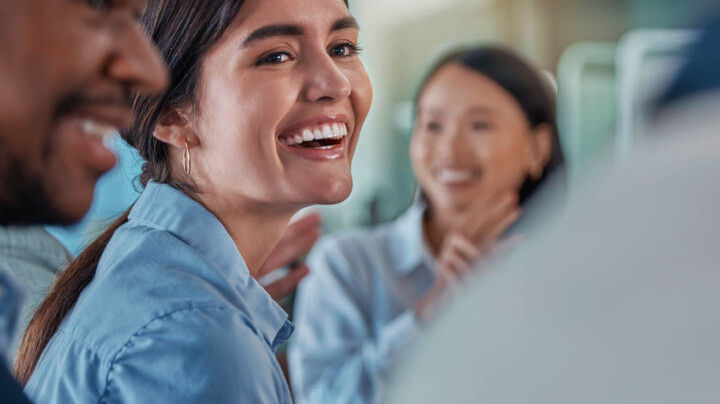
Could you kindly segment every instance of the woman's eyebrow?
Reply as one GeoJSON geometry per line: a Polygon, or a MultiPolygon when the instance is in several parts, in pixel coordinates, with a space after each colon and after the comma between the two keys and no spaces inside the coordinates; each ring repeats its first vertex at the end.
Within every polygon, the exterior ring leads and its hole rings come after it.
{"type": "Polygon", "coordinates": [[[482,114],[486,115],[492,113],[494,109],[490,107],[486,106],[471,106],[473,107],[469,107],[466,111],[466,114],[475,114],[482,115],[482,114]]]}
{"type": "Polygon", "coordinates": [[[356,19],[352,16],[348,16],[338,20],[333,24],[331,28],[331,32],[346,29],[350,29],[354,28],[359,30],[359,25],[356,19]]]}
{"type": "MultiPolygon", "coordinates": [[[[293,24],[274,24],[264,26],[253,31],[243,42],[241,48],[246,47],[255,42],[272,37],[279,36],[301,36],[305,33],[301,26],[293,24]]],[[[356,19],[351,16],[338,19],[331,27],[331,32],[346,29],[359,29],[359,25],[356,19]]]]}
{"type": "Polygon", "coordinates": [[[300,26],[292,24],[277,24],[273,25],[267,25],[257,29],[250,34],[248,36],[242,43],[241,48],[246,47],[255,42],[272,37],[281,36],[300,36],[304,34],[304,30],[300,26]]]}
{"type": "Polygon", "coordinates": [[[431,116],[442,115],[443,111],[442,108],[434,107],[418,107],[416,112],[418,116],[431,116]]]}

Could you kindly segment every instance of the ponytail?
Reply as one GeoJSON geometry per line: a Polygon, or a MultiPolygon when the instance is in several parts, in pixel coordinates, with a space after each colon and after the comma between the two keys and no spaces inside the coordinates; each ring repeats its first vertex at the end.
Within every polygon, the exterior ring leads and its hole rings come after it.
{"type": "Polygon", "coordinates": [[[54,283],[48,295],[38,308],[22,338],[14,369],[14,375],[20,385],[25,386],[32,374],[39,360],[42,353],[64,319],[76,303],[81,293],[94,278],[98,264],[106,247],[116,230],[122,225],[127,222],[130,211],[129,209],[83,251],[78,257],[71,262],[54,283]]]}

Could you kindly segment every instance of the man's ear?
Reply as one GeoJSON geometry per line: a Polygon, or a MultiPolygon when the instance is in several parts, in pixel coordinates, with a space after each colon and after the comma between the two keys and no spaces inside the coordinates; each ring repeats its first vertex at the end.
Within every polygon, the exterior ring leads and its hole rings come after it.
{"type": "Polygon", "coordinates": [[[529,165],[528,169],[530,177],[535,180],[537,180],[541,177],[545,167],[551,158],[553,146],[553,131],[549,124],[541,124],[532,130],[531,139],[528,150],[529,160],[529,165]]]}
{"type": "Polygon", "coordinates": [[[169,145],[180,149],[184,149],[187,143],[191,149],[199,144],[199,139],[192,126],[189,118],[189,114],[179,109],[171,109],[163,112],[160,116],[153,132],[153,136],[159,140],[169,145]]]}

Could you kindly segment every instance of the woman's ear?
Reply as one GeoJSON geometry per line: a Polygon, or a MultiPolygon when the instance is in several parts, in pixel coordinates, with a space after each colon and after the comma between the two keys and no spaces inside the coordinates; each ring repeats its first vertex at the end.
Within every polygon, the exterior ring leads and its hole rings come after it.
{"type": "Polygon", "coordinates": [[[153,132],[153,136],[159,140],[169,145],[180,149],[184,149],[187,143],[191,149],[199,144],[199,139],[192,126],[187,112],[179,109],[171,109],[163,112],[160,116],[153,132]]]}
{"type": "Polygon", "coordinates": [[[542,175],[545,167],[551,158],[553,146],[553,131],[549,124],[539,124],[536,128],[532,129],[530,142],[528,148],[529,165],[528,169],[530,177],[534,180],[538,180],[542,175]]]}

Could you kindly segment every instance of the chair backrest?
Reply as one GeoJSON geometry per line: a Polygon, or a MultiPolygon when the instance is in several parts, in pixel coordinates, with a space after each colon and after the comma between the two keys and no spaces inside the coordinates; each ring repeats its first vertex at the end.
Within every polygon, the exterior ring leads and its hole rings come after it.
{"type": "Polygon", "coordinates": [[[659,95],[668,88],[674,76],[687,59],[687,53],[689,46],[698,39],[699,32],[692,30],[634,30],[624,35],[618,45],[617,58],[618,78],[617,82],[618,102],[618,133],[616,145],[616,155],[623,160],[630,156],[637,136],[642,133],[650,119],[652,105],[659,95]]]}
{"type": "Polygon", "coordinates": [[[614,143],[617,105],[615,56],[617,44],[609,42],[581,42],[572,45],[563,53],[558,65],[558,117],[560,132],[568,167],[569,176],[571,181],[582,176],[591,165],[592,159],[609,145],[614,143]]]}

